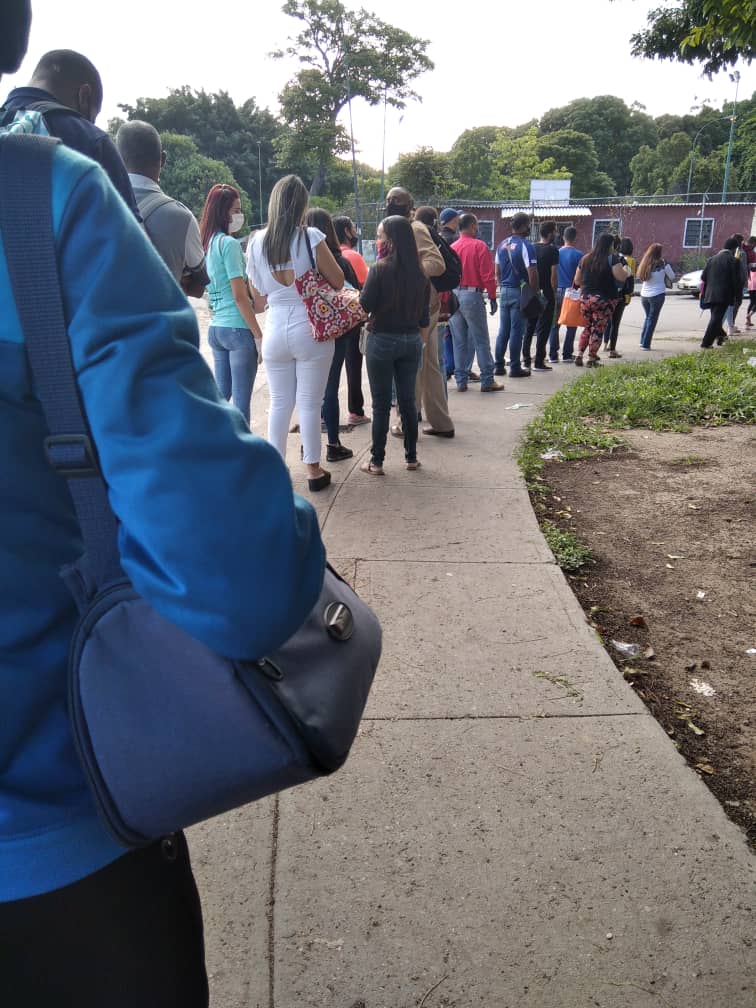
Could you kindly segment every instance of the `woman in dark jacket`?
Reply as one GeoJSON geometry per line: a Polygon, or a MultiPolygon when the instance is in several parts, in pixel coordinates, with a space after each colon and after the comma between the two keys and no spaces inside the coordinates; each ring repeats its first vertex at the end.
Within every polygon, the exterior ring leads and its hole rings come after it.
{"type": "MultiPolygon", "coordinates": [[[[340,418],[339,389],[341,374],[351,332],[335,341],[333,357],[323,398],[322,417],[326,427],[327,435],[326,458],[328,462],[342,461],[353,457],[353,451],[341,444],[339,433],[340,418]]],[[[311,208],[306,215],[305,222],[306,226],[319,229],[325,236],[325,243],[343,272],[345,283],[359,290],[359,285],[352,266],[342,254],[331,216],[327,211],[321,208],[311,208]]]]}
{"type": "Polygon", "coordinates": [[[592,251],[581,259],[575,274],[575,286],[581,287],[581,308],[587,323],[580,336],[579,351],[574,361],[577,366],[583,366],[583,353],[588,346],[587,366],[594,367],[599,365],[598,350],[617,301],[620,296],[619,290],[624,284],[630,271],[622,265],[620,257],[613,253],[614,236],[607,232],[599,236],[592,251]]]}
{"type": "Polygon", "coordinates": [[[419,466],[416,453],[418,426],[415,386],[421,350],[420,328],[429,324],[430,285],[421,268],[415,239],[409,219],[398,216],[388,216],[378,226],[377,239],[379,260],[370,270],[360,298],[362,306],[370,315],[366,354],[366,360],[373,404],[371,460],[361,466],[362,471],[377,476],[382,475],[392,398],[392,378],[396,384],[398,404],[402,422],[406,464],[407,470],[416,470],[419,466]]]}

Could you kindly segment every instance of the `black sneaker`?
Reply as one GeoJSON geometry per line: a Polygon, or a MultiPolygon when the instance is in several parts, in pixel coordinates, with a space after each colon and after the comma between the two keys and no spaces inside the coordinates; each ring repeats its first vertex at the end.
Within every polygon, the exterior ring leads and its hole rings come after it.
{"type": "Polygon", "coordinates": [[[506,373],[504,365],[496,364],[494,371],[494,376],[505,376],[506,373]]]}
{"type": "Polygon", "coordinates": [[[535,363],[533,366],[533,370],[538,371],[551,371],[554,369],[549,366],[545,363],[535,363]]]}
{"type": "Polygon", "coordinates": [[[329,444],[327,447],[327,452],[326,457],[328,462],[335,462],[345,460],[353,457],[353,451],[350,449],[340,444],[334,445],[329,444]]]}

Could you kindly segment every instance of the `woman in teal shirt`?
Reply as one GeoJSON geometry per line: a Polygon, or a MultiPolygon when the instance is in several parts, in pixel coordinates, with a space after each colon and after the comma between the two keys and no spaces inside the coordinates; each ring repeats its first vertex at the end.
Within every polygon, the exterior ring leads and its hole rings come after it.
{"type": "Polygon", "coordinates": [[[239,192],[232,186],[219,184],[212,187],[207,197],[200,225],[201,240],[206,254],[206,266],[210,281],[208,288],[211,316],[208,338],[213,355],[216,381],[225,400],[231,400],[249,424],[252,389],[257,371],[260,343],[262,336],[247,289],[243,254],[239,242],[231,236],[240,230],[244,223],[239,192]]]}

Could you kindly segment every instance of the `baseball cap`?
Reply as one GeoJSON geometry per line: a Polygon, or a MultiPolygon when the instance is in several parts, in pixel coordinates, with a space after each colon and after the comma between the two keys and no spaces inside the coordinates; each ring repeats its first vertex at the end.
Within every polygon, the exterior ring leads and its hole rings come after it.
{"type": "Polygon", "coordinates": [[[461,215],[458,210],[451,208],[446,208],[442,210],[439,218],[441,225],[446,224],[453,219],[461,215]]]}

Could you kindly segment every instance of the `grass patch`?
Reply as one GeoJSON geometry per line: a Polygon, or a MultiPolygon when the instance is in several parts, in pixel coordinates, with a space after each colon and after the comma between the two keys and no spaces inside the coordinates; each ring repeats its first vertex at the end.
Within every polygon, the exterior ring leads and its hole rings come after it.
{"type": "Polygon", "coordinates": [[[545,538],[560,568],[567,572],[575,572],[592,559],[591,550],[578,541],[573,533],[562,530],[548,520],[544,520],[541,527],[545,538]]]}
{"type": "Polygon", "coordinates": [[[659,430],[689,431],[692,427],[756,422],[756,368],[749,366],[748,359],[756,354],[756,345],[750,340],[699,353],[682,355],[657,362],[629,363],[600,369],[584,376],[558,392],[549,400],[542,415],[529,425],[518,458],[530,490],[536,497],[544,491],[539,482],[544,463],[540,455],[551,449],[559,450],[567,460],[615,450],[624,444],[618,430],[637,427],[659,430]]]}
{"type": "Polygon", "coordinates": [[[695,455],[690,455],[669,460],[667,464],[676,467],[699,467],[709,465],[709,460],[695,455]]]}

